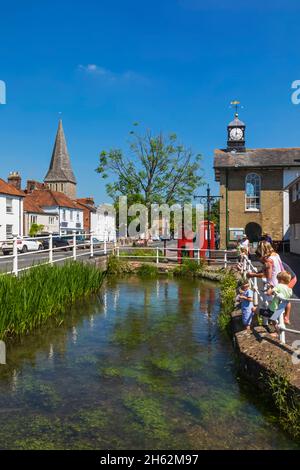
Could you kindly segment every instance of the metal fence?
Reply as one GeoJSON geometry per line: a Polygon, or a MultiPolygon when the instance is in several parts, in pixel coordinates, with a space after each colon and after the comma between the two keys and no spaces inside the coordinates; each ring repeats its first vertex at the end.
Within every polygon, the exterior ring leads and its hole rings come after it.
{"type": "Polygon", "coordinates": [[[5,240],[0,240],[0,249],[5,245],[5,250],[12,253],[0,257],[0,266],[4,267],[3,271],[0,275],[12,274],[18,277],[19,273],[42,265],[59,263],[68,260],[74,260],[85,257],[91,258],[97,255],[105,255],[113,251],[115,244],[110,242],[97,240],[94,233],[86,234],[83,236],[76,233],[69,235],[64,235],[65,244],[62,246],[55,246],[57,237],[52,235],[27,238],[22,238],[15,236],[11,239],[5,240]],[[27,247],[33,242],[37,243],[37,248],[33,250],[27,247]],[[24,246],[28,248],[25,250],[21,248],[24,246]]]}

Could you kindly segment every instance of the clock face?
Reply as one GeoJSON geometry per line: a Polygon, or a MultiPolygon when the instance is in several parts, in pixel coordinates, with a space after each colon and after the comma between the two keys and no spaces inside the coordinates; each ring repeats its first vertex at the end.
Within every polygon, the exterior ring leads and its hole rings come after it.
{"type": "Polygon", "coordinates": [[[234,128],[230,130],[230,138],[233,140],[238,141],[243,139],[243,130],[239,128],[234,128]]]}

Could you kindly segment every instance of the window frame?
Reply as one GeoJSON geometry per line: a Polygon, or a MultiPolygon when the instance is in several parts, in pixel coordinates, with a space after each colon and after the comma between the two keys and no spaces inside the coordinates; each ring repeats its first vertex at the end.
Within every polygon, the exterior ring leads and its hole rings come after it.
{"type": "Polygon", "coordinates": [[[245,212],[260,212],[261,210],[261,177],[258,173],[251,172],[246,175],[245,180],[245,212]],[[252,195],[248,194],[248,185],[249,185],[251,184],[254,189],[254,194],[252,195]]]}

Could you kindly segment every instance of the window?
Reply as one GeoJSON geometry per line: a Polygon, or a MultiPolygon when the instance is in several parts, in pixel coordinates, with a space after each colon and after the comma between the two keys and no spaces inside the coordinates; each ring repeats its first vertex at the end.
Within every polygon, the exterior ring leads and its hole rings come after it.
{"type": "Polygon", "coordinates": [[[66,221],[66,210],[64,209],[62,213],[62,217],[63,221],[66,221]]]}
{"type": "Polygon", "coordinates": [[[55,217],[51,216],[49,218],[49,225],[54,225],[55,223],[55,217]]]}
{"type": "Polygon", "coordinates": [[[64,190],[64,186],[65,185],[61,184],[61,192],[65,191],[64,190]]]}
{"type": "Polygon", "coordinates": [[[6,239],[9,239],[13,237],[13,225],[6,225],[6,239]]]}
{"type": "Polygon", "coordinates": [[[8,214],[12,214],[13,212],[13,207],[12,202],[13,202],[12,198],[6,198],[6,213],[8,214]]]}
{"type": "Polygon", "coordinates": [[[37,224],[37,216],[35,215],[31,215],[30,218],[30,222],[31,226],[33,224],[37,224]]]}
{"type": "Polygon", "coordinates": [[[254,173],[251,173],[246,176],[245,185],[245,210],[248,211],[260,211],[260,200],[261,184],[261,180],[260,176],[254,173]]]}
{"type": "Polygon", "coordinates": [[[73,221],[73,212],[74,211],[70,210],[70,220],[73,221]]]}
{"type": "Polygon", "coordinates": [[[80,214],[78,210],[77,213],[77,220],[76,218],[77,222],[79,222],[80,218],[80,214]]]}

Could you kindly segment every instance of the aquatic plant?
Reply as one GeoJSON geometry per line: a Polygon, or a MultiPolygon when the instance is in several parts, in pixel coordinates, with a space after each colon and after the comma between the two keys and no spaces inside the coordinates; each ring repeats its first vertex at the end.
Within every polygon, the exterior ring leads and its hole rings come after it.
{"type": "Polygon", "coordinates": [[[293,436],[298,439],[300,438],[300,395],[292,387],[290,383],[290,378],[292,370],[289,360],[287,358],[284,360],[278,360],[273,365],[272,372],[269,372],[265,379],[265,383],[271,394],[272,400],[279,413],[279,420],[285,431],[289,432],[293,436]]]}
{"type": "Polygon", "coordinates": [[[235,305],[236,291],[237,291],[238,281],[234,273],[230,271],[224,274],[224,275],[220,285],[221,306],[221,310],[218,318],[218,322],[220,329],[225,330],[228,326],[230,322],[230,316],[234,309],[235,305]]]}
{"type": "Polygon", "coordinates": [[[142,265],[138,267],[136,272],[138,276],[143,277],[153,278],[158,276],[158,271],[157,267],[152,265],[146,264],[142,264],[142,265]]]}
{"type": "Polygon", "coordinates": [[[188,259],[184,259],[182,263],[183,264],[178,265],[173,271],[174,276],[191,277],[196,277],[201,274],[206,265],[206,264],[205,260],[201,259],[200,260],[188,259]]]}
{"type": "Polygon", "coordinates": [[[102,284],[105,274],[95,267],[90,265],[77,262],[72,262],[59,266],[37,266],[18,277],[10,276],[0,276],[0,337],[3,338],[7,336],[24,334],[45,323],[49,318],[65,312],[67,307],[79,298],[83,298],[88,295],[99,290],[102,284]]]}
{"type": "Polygon", "coordinates": [[[110,255],[108,258],[107,265],[107,275],[110,276],[121,276],[126,274],[130,274],[132,272],[132,268],[130,267],[129,263],[122,259],[114,255],[110,255]]]}

